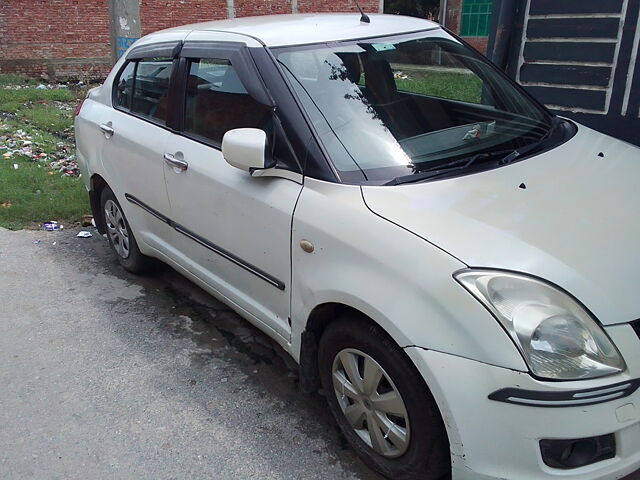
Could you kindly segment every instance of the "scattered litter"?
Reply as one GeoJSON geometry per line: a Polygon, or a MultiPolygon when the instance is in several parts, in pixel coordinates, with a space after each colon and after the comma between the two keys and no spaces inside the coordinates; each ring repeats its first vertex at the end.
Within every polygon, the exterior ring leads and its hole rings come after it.
{"type": "Polygon", "coordinates": [[[49,231],[54,231],[63,230],[64,226],[57,223],[59,222],[55,221],[51,221],[43,223],[43,226],[44,230],[49,231]]]}
{"type": "Polygon", "coordinates": [[[76,236],[76,237],[83,238],[88,238],[92,237],[92,234],[88,231],[80,231],[76,236]]]}
{"type": "Polygon", "coordinates": [[[58,242],[53,242],[52,244],[54,247],[57,243],[58,242]]]}
{"type": "Polygon", "coordinates": [[[13,169],[15,170],[19,169],[19,164],[15,163],[13,165],[13,169]]]}
{"type": "Polygon", "coordinates": [[[41,242],[40,240],[36,240],[32,243],[35,244],[36,244],[36,245],[41,243],[41,242]]]}
{"type": "Polygon", "coordinates": [[[1,207],[4,208],[10,208],[12,206],[12,202],[4,202],[0,204],[1,207]]]}
{"type": "MultiPolygon", "coordinates": [[[[53,171],[47,172],[51,175],[59,172],[62,176],[81,177],[76,158],[73,152],[74,148],[72,144],[74,135],[73,128],[66,129],[59,133],[61,140],[55,144],[55,152],[43,151],[44,146],[38,138],[28,134],[22,129],[13,130],[8,125],[0,123],[0,153],[4,159],[10,159],[16,156],[20,156],[30,161],[37,162],[39,167],[44,163],[53,171]]],[[[71,110],[72,106],[62,102],[54,102],[57,108],[64,110],[71,110]]]]}
{"type": "Polygon", "coordinates": [[[84,227],[92,226],[93,224],[93,217],[90,215],[84,215],[82,218],[81,225],[84,227]]]}
{"type": "Polygon", "coordinates": [[[34,88],[42,90],[46,89],[50,90],[61,89],[66,89],[72,87],[76,87],[80,88],[86,86],[86,83],[82,82],[66,84],[62,83],[42,83],[36,86],[32,84],[25,84],[5,85],[0,88],[7,90],[13,90],[32,89],[34,88]]]}

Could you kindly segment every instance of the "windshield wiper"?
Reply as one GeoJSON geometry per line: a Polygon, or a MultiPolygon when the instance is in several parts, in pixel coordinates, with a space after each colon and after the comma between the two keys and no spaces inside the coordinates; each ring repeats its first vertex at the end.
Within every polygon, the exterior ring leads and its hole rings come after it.
{"type": "Polygon", "coordinates": [[[413,174],[396,177],[383,185],[397,185],[416,182],[431,179],[457,171],[466,169],[474,163],[480,160],[490,160],[500,157],[499,164],[504,165],[512,162],[518,158],[536,149],[551,136],[562,120],[554,116],[551,127],[539,140],[517,149],[478,153],[474,155],[449,162],[442,163],[428,169],[413,174]]]}
{"type": "Polygon", "coordinates": [[[397,185],[417,182],[445,175],[457,171],[466,169],[474,163],[480,160],[489,160],[496,157],[503,158],[506,151],[501,151],[497,152],[486,152],[480,153],[467,157],[448,162],[442,163],[416,173],[397,177],[383,185],[397,185]]]}
{"type": "Polygon", "coordinates": [[[539,139],[532,143],[519,148],[514,150],[510,153],[500,160],[500,165],[504,165],[512,162],[523,155],[532,151],[536,149],[551,136],[558,126],[563,121],[557,117],[553,117],[551,125],[548,131],[539,139]]]}

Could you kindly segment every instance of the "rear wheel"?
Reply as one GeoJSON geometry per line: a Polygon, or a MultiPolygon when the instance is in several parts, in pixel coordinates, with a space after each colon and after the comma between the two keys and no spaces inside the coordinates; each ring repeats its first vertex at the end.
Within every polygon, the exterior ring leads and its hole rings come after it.
{"type": "Polygon", "coordinates": [[[390,479],[405,480],[410,479],[433,480],[450,478],[450,457],[447,436],[437,405],[424,381],[401,348],[379,327],[363,318],[344,316],[331,324],[321,338],[319,352],[319,364],[321,380],[331,410],[344,435],[357,453],[370,467],[390,479]]]}
{"type": "Polygon", "coordinates": [[[126,269],[134,273],[142,273],[149,270],[153,263],[152,259],[142,254],[139,249],[137,243],[126,218],[119,203],[110,188],[106,187],[101,191],[101,208],[104,218],[106,232],[110,247],[114,252],[120,264],[126,269]]]}

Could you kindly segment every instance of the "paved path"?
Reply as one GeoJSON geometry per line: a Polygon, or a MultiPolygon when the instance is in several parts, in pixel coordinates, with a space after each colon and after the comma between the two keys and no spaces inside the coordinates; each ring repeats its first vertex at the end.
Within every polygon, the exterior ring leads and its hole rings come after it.
{"type": "MultiPolygon", "coordinates": [[[[144,278],[127,274],[114,260],[103,238],[77,239],[74,231],[55,232],[11,231],[0,229],[0,479],[190,479],[343,479],[380,480],[355,457],[336,428],[322,397],[297,393],[295,365],[268,338],[168,267],[144,278]]],[[[639,473],[624,480],[640,480],[639,473]]]]}

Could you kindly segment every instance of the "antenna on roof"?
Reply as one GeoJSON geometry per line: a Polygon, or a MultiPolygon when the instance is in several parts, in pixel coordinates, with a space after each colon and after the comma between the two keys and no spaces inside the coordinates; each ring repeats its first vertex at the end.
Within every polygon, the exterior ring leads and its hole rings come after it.
{"type": "Polygon", "coordinates": [[[360,22],[363,23],[370,23],[370,19],[364,12],[360,6],[358,2],[358,0],[355,0],[355,2],[360,13],[361,13],[360,22]]]}

